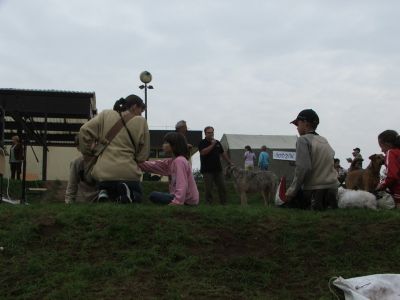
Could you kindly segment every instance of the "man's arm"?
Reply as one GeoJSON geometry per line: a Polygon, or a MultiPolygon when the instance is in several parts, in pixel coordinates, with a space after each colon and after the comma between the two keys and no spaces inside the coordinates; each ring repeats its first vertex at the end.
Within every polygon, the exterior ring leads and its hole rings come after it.
{"type": "Polygon", "coordinates": [[[225,151],[224,151],[221,155],[224,160],[229,164],[231,165],[233,164],[232,162],[225,151]]]}
{"type": "Polygon", "coordinates": [[[202,156],[209,154],[215,146],[217,143],[217,142],[214,138],[211,142],[211,143],[212,144],[207,147],[201,150],[200,151],[200,155],[204,155],[202,156]]]}
{"type": "Polygon", "coordinates": [[[294,177],[292,183],[286,192],[286,196],[288,200],[294,198],[297,193],[301,188],[304,182],[305,175],[311,170],[311,157],[310,152],[309,145],[306,139],[299,137],[296,148],[296,165],[294,177]]]}
{"type": "Polygon", "coordinates": [[[80,128],[79,135],[79,144],[80,152],[84,155],[89,155],[89,156],[93,155],[93,146],[98,140],[100,136],[99,127],[100,129],[100,124],[103,123],[103,112],[100,113],[100,114],[88,121],[80,128]]]}

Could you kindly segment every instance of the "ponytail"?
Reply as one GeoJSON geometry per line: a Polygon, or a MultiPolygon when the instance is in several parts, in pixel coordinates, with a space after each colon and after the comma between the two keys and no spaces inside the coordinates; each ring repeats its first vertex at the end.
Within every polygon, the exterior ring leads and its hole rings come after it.
{"type": "Polygon", "coordinates": [[[114,105],[113,110],[118,112],[120,113],[127,110],[127,102],[125,98],[120,98],[120,99],[116,101],[114,105]]]}
{"type": "Polygon", "coordinates": [[[130,95],[125,98],[121,98],[115,102],[113,109],[113,110],[118,112],[121,113],[129,109],[134,105],[136,105],[141,106],[144,110],[146,107],[146,106],[141,98],[136,95],[132,95],[134,94],[130,95]]]}

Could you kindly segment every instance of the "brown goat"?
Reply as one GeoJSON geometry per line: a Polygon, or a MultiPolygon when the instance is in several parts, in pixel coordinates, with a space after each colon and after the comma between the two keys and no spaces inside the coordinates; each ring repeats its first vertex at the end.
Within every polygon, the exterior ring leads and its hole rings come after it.
{"type": "Polygon", "coordinates": [[[369,157],[371,161],[366,169],[361,169],[349,171],[346,177],[345,183],[347,189],[351,189],[356,190],[358,189],[370,192],[374,192],[379,182],[380,178],[380,171],[381,167],[384,163],[384,156],[380,154],[374,154],[369,157]]]}

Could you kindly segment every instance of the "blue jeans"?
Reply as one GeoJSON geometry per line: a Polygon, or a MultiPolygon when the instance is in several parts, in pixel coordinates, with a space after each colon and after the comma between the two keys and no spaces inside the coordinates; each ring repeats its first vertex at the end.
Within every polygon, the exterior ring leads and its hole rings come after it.
{"type": "Polygon", "coordinates": [[[151,192],[149,196],[150,201],[156,204],[169,204],[174,199],[174,195],[168,193],[156,192],[151,192]]]}

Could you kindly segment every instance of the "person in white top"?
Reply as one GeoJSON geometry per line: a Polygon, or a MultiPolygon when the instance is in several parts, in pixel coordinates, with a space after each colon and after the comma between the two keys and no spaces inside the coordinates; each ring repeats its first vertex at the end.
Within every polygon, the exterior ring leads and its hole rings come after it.
{"type": "Polygon", "coordinates": [[[254,153],[249,145],[247,145],[245,146],[244,161],[244,166],[245,170],[254,170],[254,165],[256,158],[256,157],[255,153],[254,153]]]}

